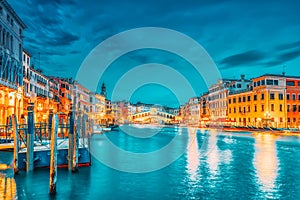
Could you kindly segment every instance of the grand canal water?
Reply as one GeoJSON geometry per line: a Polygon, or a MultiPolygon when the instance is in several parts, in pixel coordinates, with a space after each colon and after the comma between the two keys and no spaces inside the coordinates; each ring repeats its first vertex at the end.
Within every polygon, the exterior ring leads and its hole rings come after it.
{"type": "MultiPolygon", "coordinates": [[[[202,130],[195,132],[185,128],[164,128],[156,135],[146,138],[137,138],[121,132],[109,132],[104,135],[95,135],[91,144],[96,157],[100,155],[113,160],[116,165],[139,166],[144,164],[119,157],[118,152],[113,151],[108,144],[108,140],[126,151],[135,152],[150,152],[161,149],[172,141],[176,136],[180,134],[180,141],[175,143],[170,150],[170,156],[177,153],[176,149],[188,147],[181,157],[168,166],[157,171],[146,173],[130,173],[118,171],[105,165],[93,157],[92,167],[80,168],[78,173],[70,173],[65,169],[58,169],[57,195],[53,197],[48,196],[49,174],[49,169],[39,169],[30,174],[22,173],[12,179],[11,169],[0,171],[0,199],[5,199],[5,192],[8,199],[13,195],[17,195],[18,199],[115,199],[240,199],[300,199],[300,137],[284,137],[258,133],[220,133],[216,131],[202,130]]],[[[11,157],[11,153],[0,153],[0,162],[8,162],[11,157]]],[[[157,164],[163,162],[163,157],[152,161],[157,164]]],[[[145,132],[149,129],[141,130],[145,132]]]]}

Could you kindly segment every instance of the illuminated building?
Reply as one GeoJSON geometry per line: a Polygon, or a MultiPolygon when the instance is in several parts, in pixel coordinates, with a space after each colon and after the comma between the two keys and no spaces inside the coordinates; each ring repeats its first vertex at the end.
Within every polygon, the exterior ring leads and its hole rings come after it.
{"type": "Polygon", "coordinates": [[[198,97],[192,97],[194,98],[190,98],[188,103],[187,104],[188,109],[187,107],[188,111],[189,109],[188,114],[189,114],[188,119],[188,124],[190,125],[194,125],[198,126],[199,125],[200,117],[200,98],[198,97]]]}
{"type": "Polygon", "coordinates": [[[269,75],[268,74],[252,79],[251,86],[247,90],[243,91],[230,92],[228,99],[228,117],[233,125],[242,126],[271,127],[285,127],[286,119],[286,109],[285,100],[286,86],[285,77],[280,75],[269,75]]]}
{"type": "Polygon", "coordinates": [[[50,78],[48,82],[49,84],[49,109],[56,113],[59,111],[59,107],[60,99],[59,90],[60,86],[58,81],[50,78]]]}
{"type": "Polygon", "coordinates": [[[246,80],[244,75],[241,75],[241,79],[224,79],[217,81],[219,82],[213,85],[213,86],[209,88],[209,104],[210,120],[212,124],[225,125],[227,121],[227,98],[230,92],[233,92],[242,91],[248,88],[249,83],[250,85],[250,80],[246,80]]]}
{"type": "Polygon", "coordinates": [[[90,115],[93,116],[94,122],[97,124],[105,124],[106,105],[105,97],[106,96],[104,96],[100,94],[94,93],[90,93],[90,98],[92,109],[90,115]]]}
{"type": "Polygon", "coordinates": [[[202,126],[206,126],[210,120],[209,109],[209,97],[208,93],[203,94],[200,98],[200,125],[202,126]]]}
{"type": "Polygon", "coordinates": [[[289,77],[289,75],[286,79],[286,91],[287,117],[287,127],[294,128],[299,128],[300,126],[300,77],[289,77]]]}
{"type": "Polygon", "coordinates": [[[35,115],[35,121],[38,122],[47,122],[47,120],[49,113],[49,106],[50,104],[48,96],[49,90],[49,79],[41,73],[41,71],[33,69],[34,68],[29,68],[30,77],[29,86],[30,97],[29,101],[35,105],[34,110],[36,114],[35,115]]]}
{"type": "Polygon", "coordinates": [[[26,27],[25,25],[12,8],[5,0],[1,0],[0,3],[0,124],[5,124],[7,117],[15,113],[19,120],[23,112],[23,98],[22,100],[23,92],[23,74],[22,61],[23,31],[26,27]]]}

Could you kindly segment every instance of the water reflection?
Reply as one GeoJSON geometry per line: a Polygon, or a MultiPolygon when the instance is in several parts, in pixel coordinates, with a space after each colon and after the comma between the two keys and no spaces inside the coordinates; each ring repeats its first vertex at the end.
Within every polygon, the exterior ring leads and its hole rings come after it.
{"type": "Polygon", "coordinates": [[[213,176],[215,176],[218,174],[219,168],[220,157],[218,148],[217,147],[217,143],[218,139],[217,136],[217,132],[215,131],[211,131],[211,133],[208,139],[207,154],[207,163],[209,167],[210,174],[213,176]]]}
{"type": "Polygon", "coordinates": [[[189,141],[187,155],[187,164],[188,172],[190,176],[190,180],[192,181],[196,181],[197,177],[197,170],[199,166],[200,161],[199,160],[199,154],[198,147],[197,134],[196,130],[189,128],[188,131],[189,137],[189,141]]]}
{"type": "MultiPolygon", "coordinates": [[[[14,179],[6,176],[6,174],[0,173],[0,199],[3,200],[7,200],[16,199],[16,184],[14,179]]],[[[1,165],[3,165],[2,163],[1,165]]]]}
{"type": "Polygon", "coordinates": [[[256,170],[256,176],[257,176],[260,187],[260,189],[264,192],[269,192],[273,191],[278,173],[278,163],[276,146],[275,144],[276,136],[268,134],[255,134],[255,141],[256,139],[255,148],[255,154],[253,164],[256,170]]]}

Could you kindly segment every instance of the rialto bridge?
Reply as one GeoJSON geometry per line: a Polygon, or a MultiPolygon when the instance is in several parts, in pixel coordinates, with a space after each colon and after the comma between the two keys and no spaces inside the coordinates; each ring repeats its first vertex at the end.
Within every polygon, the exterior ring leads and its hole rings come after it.
{"type": "Polygon", "coordinates": [[[174,123],[175,121],[175,115],[161,111],[146,111],[148,112],[143,112],[137,113],[132,116],[132,121],[135,123],[140,123],[144,124],[155,123],[163,124],[170,123],[174,123]]]}

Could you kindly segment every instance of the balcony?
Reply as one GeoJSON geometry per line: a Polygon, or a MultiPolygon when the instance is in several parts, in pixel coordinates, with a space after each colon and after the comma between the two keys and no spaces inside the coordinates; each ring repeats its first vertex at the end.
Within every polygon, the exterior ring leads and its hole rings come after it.
{"type": "Polygon", "coordinates": [[[37,97],[46,98],[47,98],[47,96],[43,94],[39,93],[37,93],[37,97]]]}
{"type": "Polygon", "coordinates": [[[17,90],[18,86],[13,82],[11,82],[6,79],[0,78],[0,85],[3,85],[10,88],[17,90]]]}

